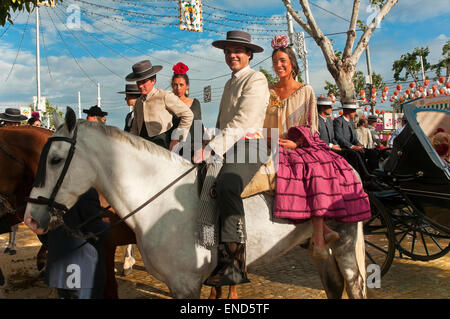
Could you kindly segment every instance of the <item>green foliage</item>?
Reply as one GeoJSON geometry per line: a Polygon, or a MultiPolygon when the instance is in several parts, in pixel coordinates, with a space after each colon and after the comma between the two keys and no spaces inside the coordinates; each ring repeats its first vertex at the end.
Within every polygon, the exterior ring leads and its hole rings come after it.
{"type": "MultiPolygon", "coordinates": [[[[361,90],[366,88],[365,77],[364,73],[361,71],[356,71],[353,77],[354,87],[355,85],[355,90],[357,93],[361,90]]],[[[373,87],[377,89],[377,91],[381,90],[385,87],[385,83],[382,78],[381,74],[373,73],[372,74],[372,79],[373,87]]]]}
{"type": "Polygon", "coordinates": [[[441,75],[441,70],[442,68],[446,70],[446,77],[450,76],[450,40],[447,40],[442,49],[442,54],[443,58],[436,64],[431,66],[431,70],[432,69],[436,70],[436,74],[439,78],[441,75]]]}
{"type": "Polygon", "coordinates": [[[422,48],[415,48],[412,53],[408,53],[401,55],[400,59],[394,61],[392,68],[394,72],[394,79],[397,81],[407,81],[408,76],[411,76],[415,82],[419,81],[418,75],[421,71],[421,67],[420,56],[423,56],[424,71],[431,69],[431,64],[427,62],[427,57],[430,53],[428,47],[422,48]],[[400,74],[405,70],[405,75],[402,77],[400,74]]]}
{"type": "MultiPolygon", "coordinates": [[[[356,71],[353,77],[353,81],[356,93],[358,94],[362,89],[366,89],[365,76],[362,71],[356,71]]],[[[381,75],[376,73],[372,73],[372,79],[373,85],[378,91],[382,90],[385,86],[385,82],[383,80],[381,75]]],[[[328,96],[331,92],[336,97],[340,94],[337,84],[325,80],[324,90],[326,90],[328,96]]]]}
{"type": "Polygon", "coordinates": [[[268,82],[269,86],[273,86],[275,84],[279,81],[279,79],[278,77],[273,75],[268,71],[262,67],[260,67],[259,70],[261,72],[264,74],[268,82]]]}
{"type": "MultiPolygon", "coordinates": [[[[40,0],[1,0],[0,5],[0,26],[4,26],[7,21],[12,24],[13,24],[11,17],[11,11],[23,11],[25,10],[30,13],[40,0]]],[[[61,2],[64,0],[55,0],[55,2],[61,2]]]]}

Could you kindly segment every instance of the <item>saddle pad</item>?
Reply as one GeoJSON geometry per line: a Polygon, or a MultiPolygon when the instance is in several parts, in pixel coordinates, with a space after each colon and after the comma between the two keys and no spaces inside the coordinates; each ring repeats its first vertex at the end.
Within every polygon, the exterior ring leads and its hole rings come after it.
{"type": "Polygon", "coordinates": [[[253,177],[247,186],[246,186],[241,194],[241,198],[246,198],[262,192],[268,192],[272,194],[274,193],[276,184],[275,172],[275,168],[272,159],[267,163],[262,165],[255,175],[253,177]]]}

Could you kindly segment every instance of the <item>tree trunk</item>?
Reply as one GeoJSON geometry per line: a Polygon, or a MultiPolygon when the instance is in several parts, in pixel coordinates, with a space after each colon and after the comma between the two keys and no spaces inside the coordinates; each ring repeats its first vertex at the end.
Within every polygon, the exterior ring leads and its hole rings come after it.
{"type": "Polygon", "coordinates": [[[340,93],[340,99],[341,103],[351,101],[356,101],[357,99],[353,78],[355,71],[355,67],[350,62],[344,63],[340,60],[335,63],[339,65],[327,65],[328,70],[333,77],[339,89],[340,93]]]}

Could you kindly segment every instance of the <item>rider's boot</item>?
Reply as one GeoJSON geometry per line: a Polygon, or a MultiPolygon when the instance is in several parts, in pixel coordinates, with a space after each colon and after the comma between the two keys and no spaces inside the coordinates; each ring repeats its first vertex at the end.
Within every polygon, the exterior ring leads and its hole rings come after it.
{"type": "Polygon", "coordinates": [[[203,284],[217,287],[227,285],[236,285],[250,282],[247,276],[246,262],[245,257],[245,243],[227,242],[219,245],[219,252],[218,265],[207,280],[203,284]]]}

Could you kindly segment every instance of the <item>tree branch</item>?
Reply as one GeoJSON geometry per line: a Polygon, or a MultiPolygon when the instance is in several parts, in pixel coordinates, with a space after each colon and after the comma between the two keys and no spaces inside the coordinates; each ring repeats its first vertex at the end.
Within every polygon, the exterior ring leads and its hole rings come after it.
{"type": "Polygon", "coordinates": [[[383,20],[386,15],[399,0],[387,0],[386,2],[373,20],[367,28],[358,43],[352,55],[352,61],[356,64],[360,57],[362,53],[366,48],[369,42],[369,40],[379,23],[383,20]]]}
{"type": "Polygon", "coordinates": [[[322,50],[327,64],[330,66],[335,66],[335,62],[339,59],[335,55],[333,47],[329,39],[324,35],[319,27],[316,22],[309,6],[308,0],[300,0],[300,5],[301,5],[311,31],[310,35],[311,35],[322,50]]]}
{"type": "Polygon", "coordinates": [[[313,36],[313,34],[310,28],[307,23],[306,24],[303,20],[297,13],[294,9],[291,4],[288,0],[282,0],[287,10],[298,24],[311,36],[313,36]]]}
{"type": "Polygon", "coordinates": [[[353,6],[352,15],[348,31],[346,45],[343,54],[343,58],[345,59],[351,56],[352,51],[353,47],[356,37],[356,25],[357,23],[360,4],[360,0],[355,0],[353,6]]]}

